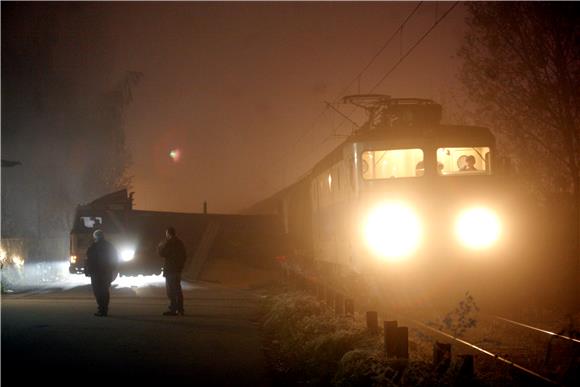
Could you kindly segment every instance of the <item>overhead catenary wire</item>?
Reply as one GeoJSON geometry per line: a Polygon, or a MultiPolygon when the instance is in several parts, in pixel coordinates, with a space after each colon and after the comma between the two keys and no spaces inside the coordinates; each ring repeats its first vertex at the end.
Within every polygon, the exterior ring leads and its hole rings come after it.
{"type": "MultiPolygon", "coordinates": [[[[364,68],[349,82],[345,88],[343,88],[333,102],[335,103],[339,102],[341,98],[350,88],[355,82],[358,82],[358,93],[360,93],[360,81],[361,77],[389,45],[398,34],[400,37],[400,49],[402,54],[402,33],[404,28],[424,2],[420,1],[405,19],[370,60],[364,68]]],[[[357,127],[361,127],[350,118],[356,109],[357,108],[352,109],[347,115],[339,111],[335,108],[333,109],[357,127]]],[[[332,131],[329,135],[322,140],[322,142],[326,142],[331,136],[336,136],[336,132],[342,125],[346,121],[341,121],[332,131]]],[[[327,109],[331,106],[327,104],[327,109]]]]}
{"type": "MultiPolygon", "coordinates": [[[[379,87],[387,78],[391,74],[395,71],[398,67],[426,38],[447,16],[460,3],[457,0],[452,6],[447,9],[431,26],[399,59],[368,92],[371,93],[379,87]]],[[[409,15],[395,31],[387,41],[387,42],[371,60],[365,67],[349,84],[343,91],[348,89],[352,84],[354,82],[358,80],[364,71],[366,71],[378,56],[402,29],[406,25],[422,4],[421,1],[412,11],[409,15]]],[[[326,105],[322,112],[318,115],[313,123],[297,140],[284,155],[283,159],[313,130],[317,121],[327,112],[330,106],[326,105]]],[[[336,131],[346,122],[346,118],[344,116],[343,119],[333,131],[322,140],[322,144],[332,137],[336,137],[336,131]]],[[[352,122],[351,118],[354,110],[348,115],[344,115],[352,122]]]]}
{"type": "MultiPolygon", "coordinates": [[[[364,73],[376,60],[389,45],[397,35],[401,31],[414,15],[423,3],[421,0],[401,24],[393,33],[382,46],[369,61],[361,71],[339,92],[338,96],[334,100],[335,102],[339,100],[346,91],[348,91],[353,84],[358,81],[360,82],[360,78],[364,73]]],[[[360,90],[360,83],[359,88],[360,90]]]]}
{"type": "Polygon", "coordinates": [[[457,0],[451,7],[436,20],[433,24],[415,43],[383,76],[370,90],[369,93],[371,93],[379,87],[389,75],[393,73],[396,69],[415,49],[445,18],[459,3],[457,0]]]}
{"type": "MultiPolygon", "coordinates": [[[[387,71],[375,85],[369,90],[369,94],[376,90],[386,79],[390,75],[394,72],[401,63],[416,49],[419,45],[445,18],[459,3],[457,0],[452,6],[448,8],[446,12],[442,14],[420,38],[406,51],[394,65],[390,67],[387,71]]],[[[346,122],[346,118],[345,117],[333,131],[332,135],[346,122]]],[[[351,121],[352,115],[356,109],[353,109],[349,115],[347,115],[348,120],[351,121]]],[[[325,140],[331,137],[327,136],[325,140]]]]}
{"type": "MultiPolygon", "coordinates": [[[[415,14],[423,3],[421,0],[413,9],[405,19],[399,26],[390,36],[364,67],[357,74],[339,93],[333,101],[337,102],[348,89],[356,82],[360,80],[360,78],[376,60],[390,44],[397,35],[411,19],[415,14]]],[[[316,117],[311,124],[298,138],[295,143],[292,144],[289,151],[284,156],[291,152],[293,148],[301,142],[314,128],[322,116],[328,111],[329,107],[328,102],[323,109],[316,117]]]]}

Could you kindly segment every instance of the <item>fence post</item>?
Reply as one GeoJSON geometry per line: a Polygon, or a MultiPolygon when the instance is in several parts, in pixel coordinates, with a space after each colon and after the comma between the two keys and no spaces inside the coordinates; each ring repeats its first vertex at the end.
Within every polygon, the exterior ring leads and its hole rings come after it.
{"type": "Polygon", "coordinates": [[[444,373],[449,367],[451,362],[451,344],[446,343],[436,342],[433,347],[433,365],[436,371],[440,373],[444,373]]]}
{"type": "Polygon", "coordinates": [[[315,296],[316,294],[316,282],[313,278],[309,277],[306,277],[307,290],[310,294],[315,296]]]}
{"type": "Polygon", "coordinates": [[[408,341],[408,327],[398,327],[395,341],[396,345],[395,351],[397,358],[407,359],[409,358],[408,341]]]}
{"type": "Polygon", "coordinates": [[[304,291],[306,290],[306,279],[304,275],[300,272],[297,272],[296,275],[298,289],[304,291]]]}
{"type": "Polygon", "coordinates": [[[340,294],[337,293],[335,297],[334,311],[336,316],[343,316],[344,314],[344,296],[340,294]]]}
{"type": "Polygon", "coordinates": [[[462,360],[462,361],[459,372],[459,376],[463,378],[472,378],[474,375],[474,359],[473,355],[467,354],[463,354],[465,355],[459,355],[462,360]]]}
{"type": "Polygon", "coordinates": [[[326,290],[326,302],[328,306],[332,308],[334,305],[334,294],[333,290],[327,287],[326,290]]]}
{"type": "Polygon", "coordinates": [[[396,340],[397,328],[398,324],[397,321],[384,321],[383,325],[384,327],[384,346],[385,352],[387,357],[396,357],[396,340]]]}
{"type": "Polygon", "coordinates": [[[320,301],[324,301],[325,297],[325,286],[321,283],[320,282],[317,286],[317,297],[320,301]]]}
{"type": "Polygon", "coordinates": [[[373,334],[377,334],[378,332],[378,313],[375,311],[367,311],[366,313],[366,317],[367,327],[368,331],[373,334]]]}
{"type": "Polygon", "coordinates": [[[345,314],[346,316],[353,317],[354,315],[354,301],[351,299],[346,299],[345,302],[345,314]]]}

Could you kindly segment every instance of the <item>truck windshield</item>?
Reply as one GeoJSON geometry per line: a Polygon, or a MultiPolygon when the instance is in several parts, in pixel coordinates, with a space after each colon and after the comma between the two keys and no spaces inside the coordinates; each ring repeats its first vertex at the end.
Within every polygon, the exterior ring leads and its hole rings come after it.
{"type": "Polygon", "coordinates": [[[416,148],[410,149],[380,150],[364,151],[362,154],[362,175],[365,180],[385,179],[396,178],[421,176],[422,174],[417,172],[417,168],[422,168],[423,150],[416,148]]]}
{"type": "Polygon", "coordinates": [[[85,211],[87,210],[77,212],[72,231],[74,233],[91,233],[98,229],[100,229],[107,233],[118,233],[122,227],[123,221],[122,216],[119,216],[112,211],[85,211]]]}
{"type": "Polygon", "coordinates": [[[440,175],[486,175],[491,173],[490,156],[490,147],[447,147],[437,149],[438,171],[440,175]]]}

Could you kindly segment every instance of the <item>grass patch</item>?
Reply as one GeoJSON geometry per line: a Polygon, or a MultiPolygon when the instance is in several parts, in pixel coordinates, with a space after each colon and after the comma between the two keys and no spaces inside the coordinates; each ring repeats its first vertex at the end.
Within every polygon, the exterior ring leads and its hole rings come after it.
{"type": "Polygon", "coordinates": [[[460,361],[451,362],[450,368],[437,372],[431,364],[432,342],[426,337],[410,332],[410,360],[386,359],[383,349],[383,334],[372,335],[367,332],[364,316],[338,317],[322,302],[302,292],[286,292],[266,297],[266,312],[263,323],[266,336],[265,352],[271,367],[273,384],[279,386],[309,385],[318,386],[489,386],[504,385],[527,385],[519,380],[509,371],[499,369],[495,372],[468,377],[463,374],[460,361]]]}

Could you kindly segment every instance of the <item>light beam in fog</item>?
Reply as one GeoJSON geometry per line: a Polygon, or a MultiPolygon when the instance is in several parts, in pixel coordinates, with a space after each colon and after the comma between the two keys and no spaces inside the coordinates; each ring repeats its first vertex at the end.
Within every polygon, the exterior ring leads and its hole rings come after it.
{"type": "Polygon", "coordinates": [[[492,211],[486,208],[480,207],[467,210],[460,214],[456,222],[455,231],[458,238],[466,247],[474,249],[482,249],[494,245],[499,238],[501,230],[501,225],[498,216],[492,211]]]}
{"type": "Polygon", "coordinates": [[[422,231],[420,222],[417,216],[411,208],[404,204],[400,203],[386,203],[372,210],[369,216],[365,228],[365,235],[367,242],[373,251],[379,256],[388,260],[399,260],[408,256],[414,252],[418,247],[421,241],[422,231]]]}
{"type": "MultiPolygon", "coordinates": [[[[55,289],[68,290],[78,287],[90,285],[90,278],[84,275],[74,274],[69,273],[69,264],[66,260],[59,262],[25,263],[22,265],[15,265],[5,266],[2,271],[2,281],[7,290],[18,291],[25,291],[43,289],[55,289]]],[[[161,275],[142,276],[141,275],[132,277],[122,276],[118,276],[112,284],[112,288],[132,288],[161,287],[165,287],[165,278],[161,275]]],[[[191,288],[191,286],[183,285],[184,289],[191,288]]]]}

